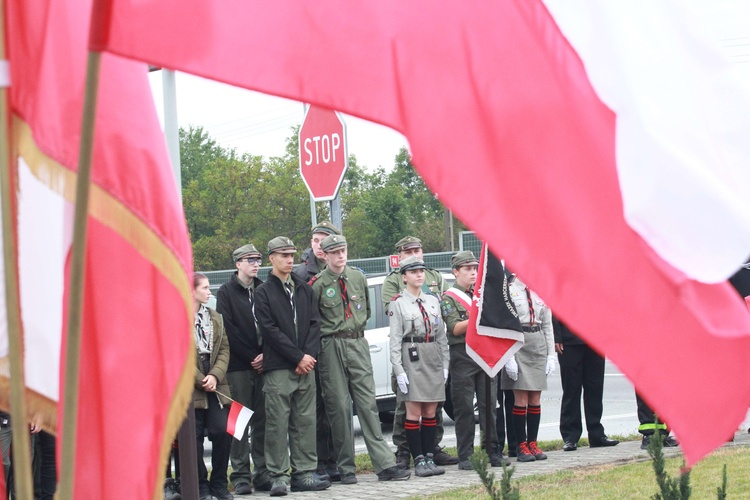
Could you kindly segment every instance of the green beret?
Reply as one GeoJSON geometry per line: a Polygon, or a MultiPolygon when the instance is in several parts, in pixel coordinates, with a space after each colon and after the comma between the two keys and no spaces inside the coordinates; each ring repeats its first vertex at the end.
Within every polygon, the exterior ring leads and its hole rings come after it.
{"type": "Polygon", "coordinates": [[[426,269],[424,261],[415,256],[412,256],[405,259],[400,262],[400,271],[403,275],[406,271],[418,269],[426,269]]]}
{"type": "Polygon", "coordinates": [[[412,236],[407,236],[398,241],[396,245],[396,249],[398,252],[409,249],[414,248],[422,248],[422,243],[420,239],[412,236]]]}
{"type": "Polygon", "coordinates": [[[240,258],[247,257],[261,257],[261,253],[255,248],[253,244],[246,244],[236,249],[232,254],[233,261],[236,263],[240,258]]]}
{"type": "Polygon", "coordinates": [[[322,240],[321,245],[321,249],[326,253],[334,251],[347,246],[346,238],[342,235],[329,235],[322,240]]]}
{"type": "Polygon", "coordinates": [[[274,252],[286,254],[292,253],[296,253],[297,249],[291,239],[283,236],[279,236],[274,238],[268,242],[268,251],[269,255],[274,252]]]}
{"type": "Polygon", "coordinates": [[[312,229],[312,234],[319,233],[323,233],[331,235],[332,234],[341,235],[341,230],[329,221],[323,221],[315,225],[312,229]]]}
{"type": "Polygon", "coordinates": [[[474,255],[471,251],[466,250],[458,252],[452,257],[450,262],[453,269],[459,268],[465,266],[478,265],[478,261],[474,255]]]}

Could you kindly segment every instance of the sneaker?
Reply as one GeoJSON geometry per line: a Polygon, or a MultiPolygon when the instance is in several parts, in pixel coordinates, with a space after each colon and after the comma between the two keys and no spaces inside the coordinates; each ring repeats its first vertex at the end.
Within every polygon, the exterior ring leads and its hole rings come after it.
{"type": "Polygon", "coordinates": [[[233,500],[234,496],[229,492],[226,486],[221,486],[223,487],[211,488],[211,495],[219,500],[233,500]]]}
{"type": "Polygon", "coordinates": [[[433,454],[429,453],[425,455],[425,461],[427,466],[433,473],[433,475],[440,475],[445,474],[445,469],[442,468],[436,465],[434,461],[433,454]]]}
{"type": "Polygon", "coordinates": [[[400,451],[400,450],[395,453],[396,459],[396,466],[402,469],[406,470],[410,469],[411,456],[408,451],[400,451]]]}
{"type": "Polygon", "coordinates": [[[421,477],[429,477],[434,475],[434,472],[429,468],[423,455],[420,455],[414,458],[414,467],[416,476],[421,477]]]}
{"type": "Polygon", "coordinates": [[[411,474],[408,471],[398,467],[399,466],[392,466],[378,473],[377,472],[378,481],[403,480],[409,479],[411,474]]]}
{"type": "Polygon", "coordinates": [[[508,450],[508,457],[512,458],[516,458],[517,456],[517,446],[511,446],[509,443],[508,450]]]}
{"type": "Polygon", "coordinates": [[[281,479],[274,479],[271,486],[270,491],[270,496],[287,496],[287,485],[285,481],[281,479]]]}
{"type": "Polygon", "coordinates": [[[337,465],[333,464],[329,464],[325,470],[326,473],[329,477],[331,482],[341,481],[342,475],[337,465]]]}
{"type": "Polygon", "coordinates": [[[532,441],[528,443],[528,447],[530,451],[534,456],[536,460],[545,460],[547,459],[547,455],[543,453],[541,449],[537,446],[537,442],[536,441],[532,441]]]}
{"type": "Polygon", "coordinates": [[[458,469],[461,470],[474,470],[473,466],[470,461],[471,460],[467,459],[465,460],[460,460],[458,465],[458,469]]]}
{"type": "Polygon", "coordinates": [[[454,465],[459,463],[459,458],[451,455],[442,450],[444,448],[436,447],[433,453],[434,461],[437,465],[441,466],[454,465]]]}
{"type": "Polygon", "coordinates": [[[640,446],[641,449],[646,450],[650,444],[651,438],[652,437],[648,435],[644,435],[640,446]]]}
{"type": "Polygon", "coordinates": [[[166,478],[164,486],[164,492],[165,500],[181,500],[180,490],[178,481],[172,478],[166,478]]]}
{"type": "Polygon", "coordinates": [[[256,492],[257,491],[265,491],[263,492],[271,491],[273,484],[271,480],[269,480],[259,484],[258,483],[254,483],[256,492]]]}
{"type": "Polygon", "coordinates": [[[536,460],[535,456],[530,450],[526,442],[522,442],[518,444],[517,453],[517,461],[522,462],[530,462],[536,460]]]}
{"type": "Polygon", "coordinates": [[[511,462],[503,456],[502,451],[499,446],[494,449],[490,455],[490,462],[492,467],[501,467],[504,465],[509,466],[511,462]]]}
{"type": "MultiPolygon", "coordinates": [[[[312,472],[313,476],[316,478],[320,480],[327,481],[331,481],[331,477],[330,476],[326,471],[325,469],[319,469],[317,470],[312,472]]],[[[339,478],[340,480],[340,475],[339,478]]]]}
{"type": "Polygon", "coordinates": [[[252,494],[252,488],[250,484],[248,483],[243,482],[237,484],[234,489],[234,493],[238,495],[247,495],[252,494]]]}
{"type": "Polygon", "coordinates": [[[679,445],[678,441],[673,437],[668,435],[663,439],[663,446],[666,447],[675,447],[679,446],[679,445]]]}
{"type": "Polygon", "coordinates": [[[212,500],[212,496],[208,487],[199,487],[199,499],[202,500],[212,500]]]}
{"type": "Polygon", "coordinates": [[[357,484],[357,478],[355,474],[356,473],[345,473],[340,475],[340,480],[341,484],[346,485],[350,485],[357,484]]]}
{"type": "Polygon", "coordinates": [[[331,486],[331,482],[327,480],[321,480],[311,474],[300,477],[292,477],[291,482],[291,491],[319,491],[327,489],[331,486]]]}

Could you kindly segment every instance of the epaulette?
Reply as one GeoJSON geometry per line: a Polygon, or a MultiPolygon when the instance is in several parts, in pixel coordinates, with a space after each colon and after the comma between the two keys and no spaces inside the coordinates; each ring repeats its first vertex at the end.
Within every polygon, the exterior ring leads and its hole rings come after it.
{"type": "Polygon", "coordinates": [[[389,276],[393,274],[398,273],[401,271],[397,269],[395,269],[391,271],[387,276],[389,276]]]}
{"type": "Polygon", "coordinates": [[[400,293],[396,294],[391,300],[391,301],[395,301],[400,297],[403,295],[400,293]]]}
{"type": "Polygon", "coordinates": [[[319,278],[320,274],[314,276],[308,281],[308,285],[312,286],[317,280],[319,278]]]}

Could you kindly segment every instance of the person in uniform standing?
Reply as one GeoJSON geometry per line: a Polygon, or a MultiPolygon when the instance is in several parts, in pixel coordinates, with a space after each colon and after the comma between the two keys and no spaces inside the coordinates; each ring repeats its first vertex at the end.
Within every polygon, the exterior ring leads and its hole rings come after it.
{"type": "Polygon", "coordinates": [[[678,441],[674,437],[670,435],[670,430],[665,422],[658,420],[654,412],[636,390],[636,396],[637,412],[639,423],[638,431],[642,434],[642,438],[641,449],[647,449],[654,435],[661,438],[664,447],[675,447],[679,445],[678,441]]]}
{"type": "MultiPolygon", "coordinates": [[[[336,465],[336,457],[334,451],[330,425],[325,406],[324,398],[322,396],[319,372],[315,370],[316,384],[316,421],[317,457],[318,461],[317,470],[319,477],[333,481],[341,480],[341,476],[336,465]]],[[[321,247],[321,243],[325,237],[333,234],[340,235],[341,230],[329,221],[323,221],[312,227],[311,247],[304,251],[302,257],[303,263],[296,267],[293,272],[308,283],[320,272],[326,267],[326,255],[321,247]]]]}
{"type": "MultiPolygon", "coordinates": [[[[495,396],[497,389],[497,381],[495,377],[491,378],[492,403],[488,409],[485,395],[487,376],[483,370],[466,352],[466,335],[474,286],[477,279],[478,261],[471,251],[460,251],[451,258],[451,266],[456,280],[453,286],[443,293],[441,304],[441,310],[446,329],[450,355],[450,379],[459,462],[459,470],[473,470],[469,457],[473,454],[475,433],[474,403],[473,398],[475,394],[478,402],[480,429],[482,433],[486,432],[485,426],[487,411],[491,411],[492,423],[496,420],[495,396]]],[[[493,448],[490,458],[491,466],[502,466],[503,462],[502,447],[498,447],[498,441],[495,427],[491,426],[490,437],[493,448]]]]}
{"type": "Polygon", "coordinates": [[[340,235],[328,235],[320,244],[327,257],[327,268],[312,279],[312,285],[321,320],[321,347],[316,370],[320,377],[325,405],[332,428],[337,430],[333,435],[334,450],[342,484],[353,484],[357,483],[351,413],[352,401],[354,404],[366,446],[379,481],[408,479],[411,473],[397,468],[392,454],[382,435],[377,408],[372,366],[368,343],[364,336],[364,330],[371,313],[366,276],[360,271],[347,265],[347,243],[345,237],[340,235]]]}
{"type": "Polygon", "coordinates": [[[259,286],[256,293],[255,313],[263,343],[263,389],[266,413],[265,448],[267,469],[272,477],[271,496],[286,496],[291,465],[291,490],[296,491],[317,491],[330,487],[331,482],[314,476],[317,464],[315,436],[311,431],[316,425],[315,406],[316,398],[314,372],[320,345],[320,330],[319,317],[312,289],[302,278],[292,273],[296,248],[290,239],[281,236],[268,241],[268,252],[273,269],[266,282],[259,286]]]}
{"type": "MultiPolygon", "coordinates": [[[[405,407],[402,403],[397,405],[394,418],[393,431],[393,444],[397,447],[396,456],[398,466],[405,469],[409,469],[410,461],[410,453],[406,438],[404,425],[405,419],[405,407]]],[[[387,314],[393,298],[406,287],[399,270],[394,270],[385,279],[381,289],[381,298],[387,314]]],[[[437,465],[453,465],[458,463],[458,458],[448,454],[439,446],[443,436],[442,406],[441,402],[436,411],[438,422],[436,430],[436,439],[433,451],[434,460],[437,465]]],[[[410,257],[415,257],[423,261],[423,251],[420,239],[412,236],[407,236],[398,241],[396,248],[400,262],[410,257]]],[[[448,287],[440,272],[425,267],[425,279],[421,289],[427,293],[432,293],[440,300],[442,294],[448,287]]],[[[392,377],[392,390],[397,393],[396,377],[392,377]]]]}
{"type": "Polygon", "coordinates": [[[195,373],[193,399],[195,414],[199,491],[200,500],[210,500],[212,496],[222,500],[230,500],[234,497],[227,489],[227,472],[232,436],[226,433],[230,399],[218,394],[231,395],[226,377],[230,356],[230,350],[221,315],[205,305],[211,296],[209,281],[205,275],[194,272],[193,283],[193,297],[195,308],[195,324],[194,337],[197,353],[197,368],[195,373]],[[208,472],[203,459],[203,444],[205,433],[212,443],[211,461],[212,469],[210,481],[208,479],[208,472]]]}
{"type": "Polygon", "coordinates": [[[411,257],[400,262],[400,272],[406,287],[392,302],[388,313],[390,317],[390,358],[398,386],[397,399],[405,404],[406,412],[405,431],[409,449],[414,460],[415,474],[420,477],[442,474],[446,471],[434,463],[433,453],[437,423],[436,412],[439,402],[445,400],[445,382],[448,377],[449,356],[445,328],[440,311],[440,303],[436,296],[422,291],[425,278],[425,263],[416,257],[411,257]]]}
{"type": "Polygon", "coordinates": [[[617,445],[620,441],[610,439],[606,436],[601,421],[603,410],[603,392],[605,369],[605,359],[571,331],[564,323],[553,317],[553,326],[555,341],[555,349],[558,354],[563,393],[560,416],[560,430],[564,443],[563,451],[575,451],[582,432],[581,409],[581,399],[582,395],[587,430],[590,447],[608,447],[617,445]]]}
{"type": "Polygon", "coordinates": [[[551,310],[539,297],[513,274],[509,286],[511,298],[518,314],[524,334],[524,345],[505,365],[501,380],[502,388],[514,390],[513,423],[518,444],[517,451],[517,461],[524,462],[547,459],[546,455],[538,448],[537,439],[541,416],[541,392],[547,389],[547,377],[555,371],[555,351],[551,310]]]}
{"type": "Polygon", "coordinates": [[[258,336],[254,310],[255,292],[262,282],[257,276],[261,264],[262,256],[253,244],[246,244],[236,249],[231,255],[237,269],[229,280],[221,286],[217,294],[217,311],[222,315],[229,343],[231,355],[228,368],[227,378],[234,400],[254,411],[249,423],[251,446],[246,431],[240,440],[232,440],[230,459],[232,467],[230,478],[236,494],[251,494],[253,482],[258,490],[270,490],[270,479],[265,463],[264,441],[265,437],[265,413],[262,389],[263,356],[261,338],[258,336]],[[255,474],[251,474],[250,459],[251,454],[255,469],[255,474]]]}

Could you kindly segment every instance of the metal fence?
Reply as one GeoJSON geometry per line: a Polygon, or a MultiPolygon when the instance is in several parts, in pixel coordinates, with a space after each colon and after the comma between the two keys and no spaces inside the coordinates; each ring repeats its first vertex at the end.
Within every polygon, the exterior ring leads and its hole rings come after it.
{"type": "MultiPolygon", "coordinates": [[[[372,258],[352,259],[348,261],[349,265],[360,269],[367,275],[388,274],[391,270],[389,256],[372,258]]],[[[450,270],[450,260],[454,252],[424,253],[425,264],[431,268],[441,270],[450,270]]],[[[481,248],[481,244],[472,231],[459,232],[459,250],[471,250],[478,258],[481,248]]],[[[236,269],[202,272],[208,277],[211,290],[215,293],[221,285],[229,280],[236,269]]],[[[258,277],[262,280],[266,280],[271,271],[271,266],[260,267],[258,277]]]]}

